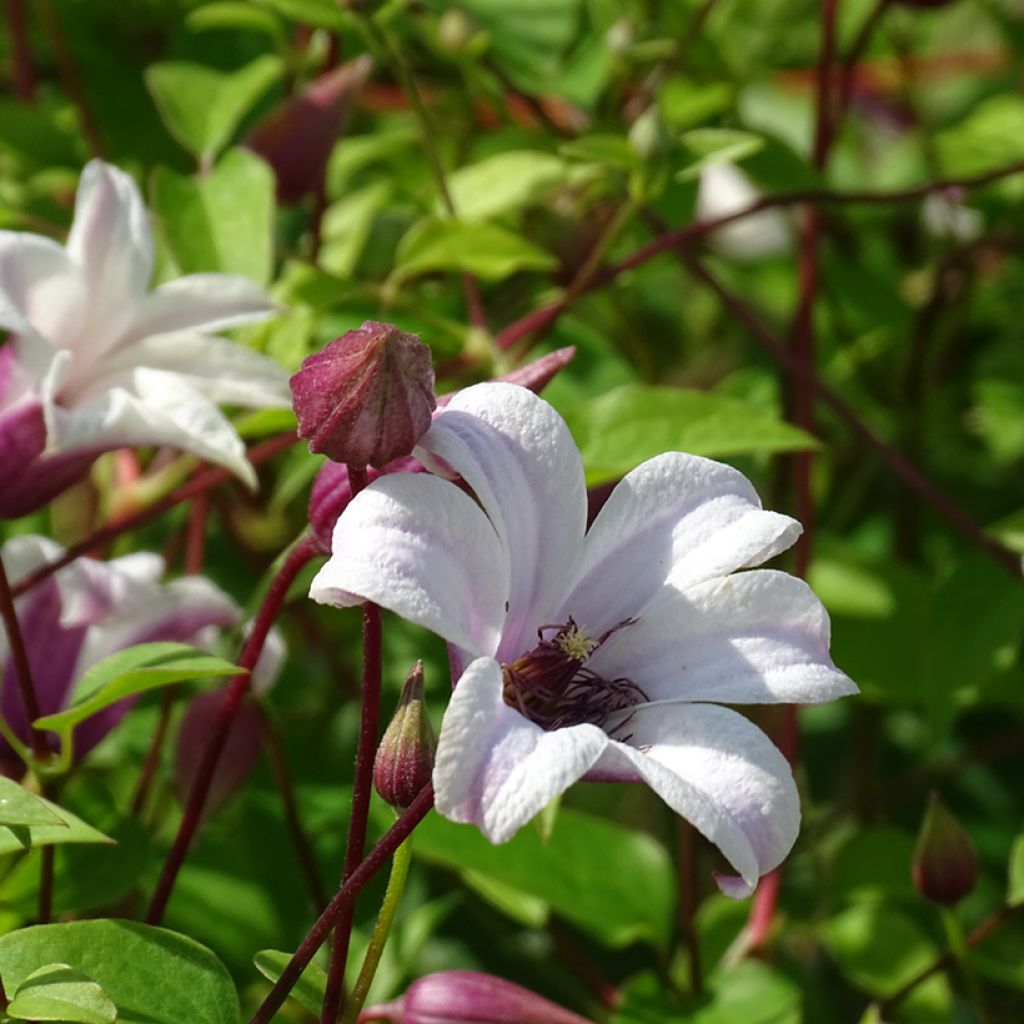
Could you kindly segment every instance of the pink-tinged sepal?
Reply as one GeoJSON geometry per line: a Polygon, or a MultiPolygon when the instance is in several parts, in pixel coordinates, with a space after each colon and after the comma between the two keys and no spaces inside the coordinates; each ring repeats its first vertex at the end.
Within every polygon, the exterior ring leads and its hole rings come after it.
{"type": "Polygon", "coordinates": [[[968,833],[942,802],[937,793],[932,792],[919,834],[912,864],[912,877],[916,888],[926,899],[944,906],[953,906],[974,889],[978,873],[978,865],[973,843],[968,833]]]}
{"type": "Polygon", "coordinates": [[[467,970],[454,970],[431,974],[414,981],[402,997],[391,1003],[368,1007],[359,1016],[359,1024],[368,1024],[372,1021],[388,1021],[392,1024],[592,1024],[592,1022],[520,986],[493,975],[467,970]]]}

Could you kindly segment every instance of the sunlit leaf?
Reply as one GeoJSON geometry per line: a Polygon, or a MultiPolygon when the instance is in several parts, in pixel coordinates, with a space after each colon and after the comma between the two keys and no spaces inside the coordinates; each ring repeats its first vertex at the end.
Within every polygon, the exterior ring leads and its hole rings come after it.
{"type": "Polygon", "coordinates": [[[96,982],[65,964],[53,963],[35,970],[19,984],[6,1011],[11,1018],[36,1022],[61,1022],[65,1024],[116,1024],[117,1008],[96,982]]]}

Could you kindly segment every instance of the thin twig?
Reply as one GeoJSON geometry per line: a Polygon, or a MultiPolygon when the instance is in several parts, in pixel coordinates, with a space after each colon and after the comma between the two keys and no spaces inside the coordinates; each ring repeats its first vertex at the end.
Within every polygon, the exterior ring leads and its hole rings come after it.
{"type": "Polygon", "coordinates": [[[434,803],[433,786],[428,784],[361,863],[325,909],[306,936],[272,988],[251,1019],[250,1024],[269,1024],[317,951],[327,938],[339,916],[430,811],[434,803]]]}
{"type": "Polygon", "coordinates": [[[147,924],[159,924],[179,871],[199,826],[217,766],[243,698],[249,688],[250,674],[258,661],[268,634],[284,603],[290,586],[301,571],[318,553],[317,546],[308,534],[294,546],[272,581],[239,656],[238,663],[243,672],[232,679],[226,688],[223,699],[195,773],[177,834],[165,862],[146,917],[147,924]]]}
{"type": "Polygon", "coordinates": [[[35,73],[31,49],[28,36],[25,0],[6,0],[6,12],[13,70],[12,76],[16,95],[22,103],[33,104],[35,100],[35,73]]]}
{"type": "MultiPolygon", "coordinates": [[[[26,576],[13,589],[14,596],[19,597],[61,569],[94,549],[102,547],[117,537],[157,518],[173,507],[233,478],[234,473],[221,467],[204,471],[166,496],[128,516],[109,521],[66,550],[63,555],[26,576]]],[[[250,449],[247,454],[248,461],[255,466],[287,448],[298,439],[295,431],[289,431],[264,441],[250,449]]]]}

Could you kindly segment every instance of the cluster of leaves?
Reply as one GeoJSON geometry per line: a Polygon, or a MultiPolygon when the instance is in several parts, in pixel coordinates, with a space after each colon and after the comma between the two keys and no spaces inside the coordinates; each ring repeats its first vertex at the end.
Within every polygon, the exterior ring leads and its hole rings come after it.
{"type": "MultiPolygon", "coordinates": [[[[804,835],[785,867],[775,927],[759,959],[743,958],[747,908],[713,891],[711,857],[646,790],[579,786],[537,827],[494,849],[473,830],[430,817],[415,834],[413,875],[373,993],[390,998],[421,973],[454,966],[490,970],[614,1024],[681,1020],[762,1024],[849,1019],[898,992],[947,950],[940,919],[910,885],[912,842],[930,788],[939,787],[977,844],[979,884],[957,912],[966,930],[1024,900],[1019,754],[1024,741],[1024,590],[823,408],[810,433],[792,424],[797,385],[754,341],[748,326],[669,251],[617,275],[603,270],[694,217],[701,172],[716,161],[735,161],[765,194],[805,188],[890,192],[983,173],[1024,159],[1021,13],[1009,0],[939,5],[840,3],[837,52],[849,54],[871,20],[825,171],[814,170],[815,77],[823,4],[766,0],[645,4],[635,0],[471,0],[343,6],[332,0],[37,0],[22,37],[12,19],[0,44],[6,70],[30,59],[31,89],[12,82],[0,100],[0,224],[63,237],[79,168],[94,150],[137,174],[157,222],[159,277],[201,271],[242,273],[272,288],[282,315],[238,337],[289,366],[364,319],[388,320],[430,343],[442,391],[508,370],[532,351],[573,344],[577,356],[545,393],[571,424],[595,488],[663,449],[730,459],[755,480],[770,506],[793,510],[787,460],[813,452],[812,583],[832,613],[835,661],[863,687],[863,698],[801,714],[804,835]],[[303,198],[278,201],[280,168],[255,153],[254,130],[328,68],[369,54],[374,64],[346,84],[347,124],[303,198]],[[502,330],[563,297],[566,311],[534,333],[502,330]],[[622,996],[611,1009],[598,996],[614,985],[622,996]]],[[[260,997],[308,926],[316,899],[299,867],[278,794],[287,771],[322,880],[339,874],[358,717],[358,618],[309,607],[300,594],[282,624],[293,649],[278,687],[265,697],[269,752],[243,790],[208,819],[178,881],[163,930],[117,919],[140,916],[180,817],[168,751],[143,814],[127,813],[161,708],[148,697],[60,788],[58,806],[9,783],[0,793],[0,968],[12,1020],[233,1022],[260,997]],[[42,848],[56,845],[54,924],[32,927],[42,848]]],[[[822,205],[814,370],[886,444],[905,455],[1004,546],[1024,553],[1024,267],[1016,255],[1024,225],[1021,173],[948,199],[937,221],[921,200],[822,205]]],[[[320,460],[294,448],[262,471],[262,494],[213,501],[204,570],[251,610],[274,558],[305,525],[305,497],[320,460]]],[[[964,978],[939,972],[887,1012],[886,1020],[921,1023],[1011,1018],[1024,999],[1024,925],[1010,918],[966,956],[964,978]]],[[[700,258],[763,327],[785,340],[800,293],[795,243],[746,260],[711,236],[700,258]]],[[[106,459],[89,482],[10,530],[77,540],[105,513],[152,500],[193,468],[189,460],[151,467],[126,497],[106,459]]],[[[66,737],[77,721],[123,694],[230,674],[231,663],[164,648],[80,681],[74,709],[45,723],[66,737]]],[[[437,713],[448,682],[443,650],[435,640],[387,619],[385,676],[393,698],[411,662],[424,657],[437,713]]],[[[185,509],[118,539],[117,549],[181,550],[185,509]]],[[[323,982],[310,971],[280,1019],[307,1020],[323,982]]],[[[372,886],[359,906],[352,964],[357,967],[380,891],[372,886]]],[[[251,439],[289,427],[291,414],[263,413],[238,422],[251,439]]]]}

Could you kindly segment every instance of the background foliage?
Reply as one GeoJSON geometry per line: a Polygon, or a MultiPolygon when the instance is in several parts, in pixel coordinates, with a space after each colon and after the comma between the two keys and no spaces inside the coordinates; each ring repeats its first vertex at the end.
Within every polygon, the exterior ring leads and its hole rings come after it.
{"type": "MultiPolygon", "coordinates": [[[[295,369],[305,355],[366,318],[393,321],[431,344],[441,391],[507,371],[530,354],[573,344],[577,357],[546,391],[581,443],[590,484],[604,485],[658,450],[678,448],[730,460],[754,479],[768,506],[799,513],[808,528],[808,577],[832,613],[835,661],[862,686],[863,697],[800,713],[797,771],[804,803],[803,836],[784,867],[772,927],[752,938],[748,906],[719,896],[710,877],[715,857],[644,788],[577,785],[557,811],[501,849],[433,815],[416,834],[414,872],[373,994],[391,998],[422,973],[453,966],[491,970],[604,1022],[652,1022],[1019,1021],[1024,1005],[1024,926],[1007,908],[1024,897],[1021,766],[1024,745],[1023,592],[1011,552],[1024,553],[1024,263],[1024,173],[1000,175],[974,189],[918,187],[986,175],[1024,160],[1024,11],[1016,0],[935,3],[779,0],[470,0],[340,6],[332,0],[40,0],[12,4],[0,55],[0,224],[64,238],[80,166],[95,153],[134,172],[157,223],[159,277],[210,269],[242,273],[271,286],[283,314],[238,336],[295,369]],[[736,161],[761,193],[869,191],[886,195],[783,209],[784,242],[760,256],[714,232],[624,269],[617,262],[694,220],[701,170],[717,159],[736,161]],[[981,864],[976,890],[953,912],[967,932],[995,916],[998,928],[893,1006],[884,1003],[950,947],[943,918],[910,884],[912,845],[930,789],[938,789],[975,841],[981,864]],[[286,136],[310,184],[287,196],[282,159],[264,160],[252,132],[323,72],[366,55],[334,102],[349,114],[319,176],[314,139],[286,136]],[[820,153],[822,18],[837,9],[830,146],[820,153]],[[974,536],[892,470],[898,451],[980,528],[974,536]],[[873,449],[828,402],[807,403],[822,381],[882,443],[873,449]],[[798,373],[764,347],[764,332],[785,346],[812,335],[798,373]],[[525,318],[565,298],[560,317],[525,318]],[[818,216],[819,240],[809,249],[807,218],[818,216]],[[792,483],[809,470],[809,502],[792,483]]],[[[332,891],[340,868],[358,716],[359,619],[304,601],[307,573],[282,624],[292,652],[279,685],[262,699],[272,738],[245,787],[208,819],[175,890],[164,923],[190,939],[111,919],[140,915],[180,816],[171,741],[142,815],[128,813],[162,700],[153,693],[66,783],[58,802],[82,822],[5,821],[0,840],[0,970],[10,995],[42,961],[68,964],[77,1020],[104,1020],[103,992],[147,1021],[233,1022],[267,990],[254,954],[295,948],[312,919],[316,886],[300,871],[278,791],[285,764],[323,888],[332,891]],[[40,852],[14,831],[58,846],[55,925],[31,927],[40,852]],[[162,959],[193,940],[203,944],[173,987],[151,1000],[162,959]],[[97,949],[139,968],[112,975],[97,949]],[[189,991],[207,993],[202,1011],[183,1009],[189,991]]],[[[230,484],[213,494],[203,569],[252,611],[274,558],[305,525],[308,487],[321,461],[296,446],[262,469],[258,498],[230,484]]],[[[110,514],[151,500],[194,467],[186,458],[126,489],[110,459],[48,511],[3,528],[77,541],[110,514]]],[[[385,621],[387,708],[413,659],[423,656],[435,713],[449,682],[440,644],[391,618],[385,621]]],[[[109,548],[162,550],[179,568],[189,510],[183,506],[109,548]]],[[[290,415],[260,414],[242,424],[253,440],[288,427],[290,415]]],[[[380,882],[358,904],[356,954],[371,928],[380,882]]],[[[778,737],[787,725],[782,712],[757,716],[778,737]]],[[[312,1019],[292,1000],[280,1020],[312,1019]]],[[[386,829],[392,812],[376,806],[375,829],[386,829]]]]}

